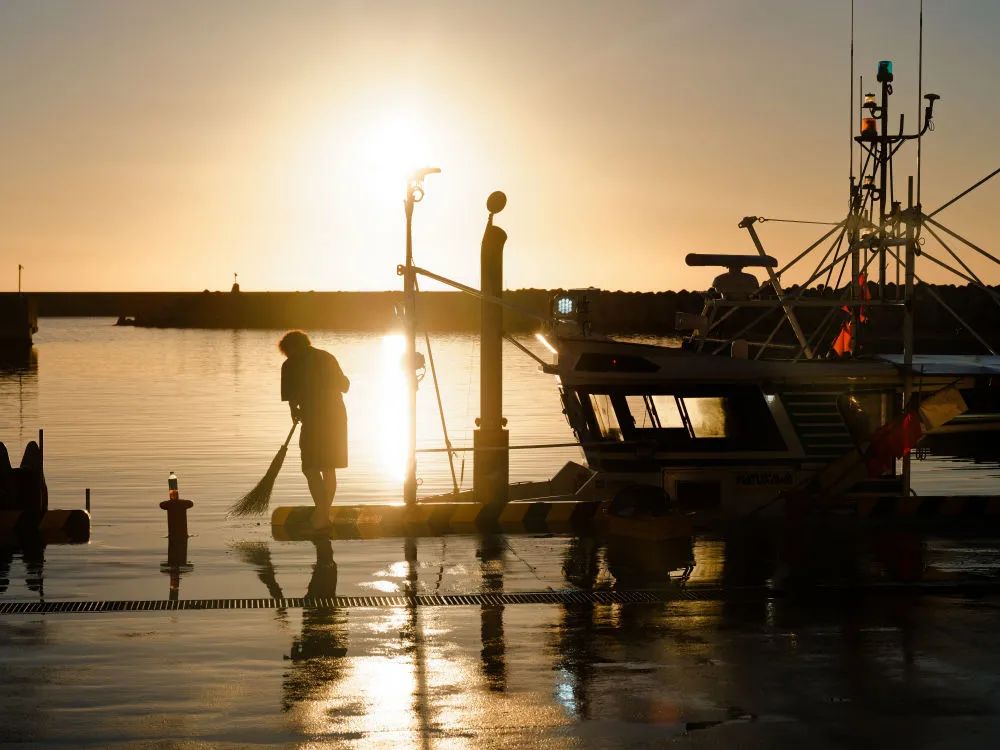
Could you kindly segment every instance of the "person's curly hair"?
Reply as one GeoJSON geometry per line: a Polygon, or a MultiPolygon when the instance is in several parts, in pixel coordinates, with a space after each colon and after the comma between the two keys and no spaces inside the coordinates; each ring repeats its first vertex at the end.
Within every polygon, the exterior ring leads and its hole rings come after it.
{"type": "Polygon", "coordinates": [[[284,334],[278,343],[278,348],[286,357],[302,351],[312,344],[306,332],[299,330],[291,330],[284,334]]]}

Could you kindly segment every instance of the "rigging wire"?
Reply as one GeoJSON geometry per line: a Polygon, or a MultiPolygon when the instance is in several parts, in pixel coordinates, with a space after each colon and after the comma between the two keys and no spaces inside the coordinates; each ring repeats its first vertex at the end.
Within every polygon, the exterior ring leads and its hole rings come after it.
{"type": "Polygon", "coordinates": [[[839,226],[840,222],[817,221],[805,220],[781,219],[758,217],[758,222],[771,222],[786,223],[805,224],[831,226],[839,226]]]}
{"type": "Polygon", "coordinates": [[[1000,173],[1000,168],[997,168],[989,174],[939,207],[923,218],[927,219],[931,218],[985,183],[1000,173]]]}
{"type": "MultiPolygon", "coordinates": [[[[448,433],[445,415],[436,370],[429,334],[425,327],[424,335],[432,377],[445,444],[448,450],[448,459],[454,493],[458,494],[459,490],[459,486],[455,471],[454,460],[454,452],[451,450],[452,446],[448,433]]],[[[414,279],[414,287],[416,292],[419,292],[419,285],[415,277],[414,279]]]]}

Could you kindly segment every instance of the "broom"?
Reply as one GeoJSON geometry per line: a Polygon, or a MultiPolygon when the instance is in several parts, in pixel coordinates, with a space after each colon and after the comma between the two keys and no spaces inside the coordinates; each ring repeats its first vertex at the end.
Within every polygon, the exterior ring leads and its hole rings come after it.
{"type": "Polygon", "coordinates": [[[231,507],[226,518],[263,515],[267,511],[276,478],[282,467],[290,441],[298,424],[294,423],[286,439],[272,461],[266,473],[253,489],[245,495],[231,507]]]}

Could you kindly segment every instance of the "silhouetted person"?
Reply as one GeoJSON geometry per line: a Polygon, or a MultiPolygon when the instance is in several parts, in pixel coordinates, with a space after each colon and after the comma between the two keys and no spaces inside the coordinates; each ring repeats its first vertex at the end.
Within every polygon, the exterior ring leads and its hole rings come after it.
{"type": "Polygon", "coordinates": [[[301,331],[290,331],[283,336],[277,346],[287,358],[282,367],[281,376],[281,399],[288,402],[293,422],[301,422],[300,445],[302,467],[316,508],[312,523],[314,528],[321,529],[330,526],[329,511],[337,488],[336,469],[347,467],[347,417],[342,395],[349,390],[349,381],[342,371],[335,357],[326,351],[313,347],[307,335],[301,331]]]}

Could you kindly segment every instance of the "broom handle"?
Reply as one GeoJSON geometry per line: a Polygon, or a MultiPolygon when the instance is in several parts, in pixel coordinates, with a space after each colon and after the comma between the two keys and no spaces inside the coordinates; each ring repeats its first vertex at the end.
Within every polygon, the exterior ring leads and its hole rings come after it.
{"type": "Polygon", "coordinates": [[[297,426],[298,426],[298,422],[294,422],[286,438],[282,447],[286,449],[290,443],[291,440],[297,426]]]}

